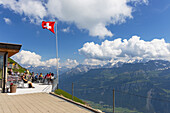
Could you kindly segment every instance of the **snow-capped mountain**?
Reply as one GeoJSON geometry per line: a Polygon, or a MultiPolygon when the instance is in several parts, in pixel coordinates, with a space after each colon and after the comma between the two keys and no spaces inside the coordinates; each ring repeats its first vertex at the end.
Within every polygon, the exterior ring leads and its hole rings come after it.
{"type": "MultiPolygon", "coordinates": [[[[159,60],[151,60],[147,62],[136,60],[132,61],[134,62],[130,61],[128,62],[124,62],[118,61],[120,62],[109,63],[105,65],[101,66],[102,65],[86,65],[80,64],[73,68],[63,67],[59,68],[59,74],[61,74],[65,73],[69,74],[73,75],[71,74],[83,73],[87,72],[92,69],[105,68],[121,67],[124,64],[131,64],[140,63],[144,63],[144,65],[150,65],[150,66],[155,68],[157,70],[162,70],[170,68],[170,63],[169,61],[159,60]]],[[[29,67],[28,69],[32,72],[37,73],[41,73],[45,74],[51,72],[56,73],[56,67],[52,66],[54,67],[39,66],[37,67],[29,67]]]]}
{"type": "MultiPolygon", "coordinates": [[[[30,71],[30,72],[39,73],[43,73],[45,76],[45,74],[50,72],[56,74],[56,67],[55,66],[49,67],[44,66],[40,66],[34,67],[32,66],[28,68],[30,71]]],[[[64,67],[60,68],[59,69],[59,74],[61,74],[69,70],[70,70],[70,68],[64,67]]]]}

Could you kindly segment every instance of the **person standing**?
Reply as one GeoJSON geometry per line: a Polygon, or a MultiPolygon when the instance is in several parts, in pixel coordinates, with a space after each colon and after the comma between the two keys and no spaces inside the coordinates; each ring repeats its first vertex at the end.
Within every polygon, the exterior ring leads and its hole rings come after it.
{"type": "Polygon", "coordinates": [[[35,81],[38,82],[39,78],[38,72],[35,77],[35,81]]]}
{"type": "Polygon", "coordinates": [[[43,77],[42,72],[41,74],[40,72],[39,79],[41,83],[43,79],[43,77]]]}
{"type": "Polygon", "coordinates": [[[48,75],[47,73],[46,79],[47,77],[48,84],[49,84],[51,76],[51,71],[48,75]]]}
{"type": "Polygon", "coordinates": [[[50,79],[51,83],[52,84],[53,84],[54,76],[53,72],[51,75],[51,81],[50,79]]]}
{"type": "Polygon", "coordinates": [[[33,71],[31,75],[32,83],[36,80],[35,79],[34,73],[33,71]]]}

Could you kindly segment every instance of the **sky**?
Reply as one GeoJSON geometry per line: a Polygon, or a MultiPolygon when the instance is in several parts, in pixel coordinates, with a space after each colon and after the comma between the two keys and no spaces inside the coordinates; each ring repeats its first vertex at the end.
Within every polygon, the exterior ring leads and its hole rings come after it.
{"type": "Polygon", "coordinates": [[[104,65],[108,63],[114,63],[120,61],[124,62],[138,60],[156,60],[154,59],[170,60],[170,0],[96,0],[45,0],[0,0],[0,42],[22,44],[20,52],[12,57],[15,60],[23,66],[27,67],[32,66],[56,66],[56,41],[55,34],[42,28],[41,23],[43,21],[52,21],[57,20],[57,26],[58,46],[60,67],[64,66],[72,68],[79,64],[98,65],[104,65]]]}

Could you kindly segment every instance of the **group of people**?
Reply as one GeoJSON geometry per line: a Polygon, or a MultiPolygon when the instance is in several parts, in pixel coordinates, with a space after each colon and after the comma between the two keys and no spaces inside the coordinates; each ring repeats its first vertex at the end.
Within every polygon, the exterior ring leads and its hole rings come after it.
{"type": "Polygon", "coordinates": [[[44,77],[42,73],[38,74],[37,72],[36,76],[33,71],[30,77],[31,81],[33,82],[37,82],[41,83],[39,82],[43,83],[47,81],[49,85],[50,82],[52,85],[54,78],[54,74],[50,72],[51,73],[47,73],[44,77]]]}
{"type": "Polygon", "coordinates": [[[40,83],[51,84],[49,83],[53,84],[54,76],[54,74],[50,72],[51,73],[47,73],[44,77],[42,73],[38,74],[37,72],[35,75],[33,71],[30,75],[30,72],[28,70],[23,73],[21,73],[21,74],[17,72],[15,73],[12,72],[12,70],[9,70],[8,73],[9,76],[16,76],[21,77],[21,79],[24,83],[28,83],[28,87],[30,88],[34,88],[32,84],[33,83],[40,83]]]}

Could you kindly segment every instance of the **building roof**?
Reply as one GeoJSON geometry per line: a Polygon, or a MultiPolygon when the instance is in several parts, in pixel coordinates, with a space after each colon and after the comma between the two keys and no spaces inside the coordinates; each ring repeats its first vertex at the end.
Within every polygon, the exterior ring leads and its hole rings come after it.
{"type": "Polygon", "coordinates": [[[0,41],[0,52],[8,52],[8,57],[10,57],[17,53],[18,53],[22,46],[23,45],[17,44],[5,43],[1,43],[0,41]]]}

